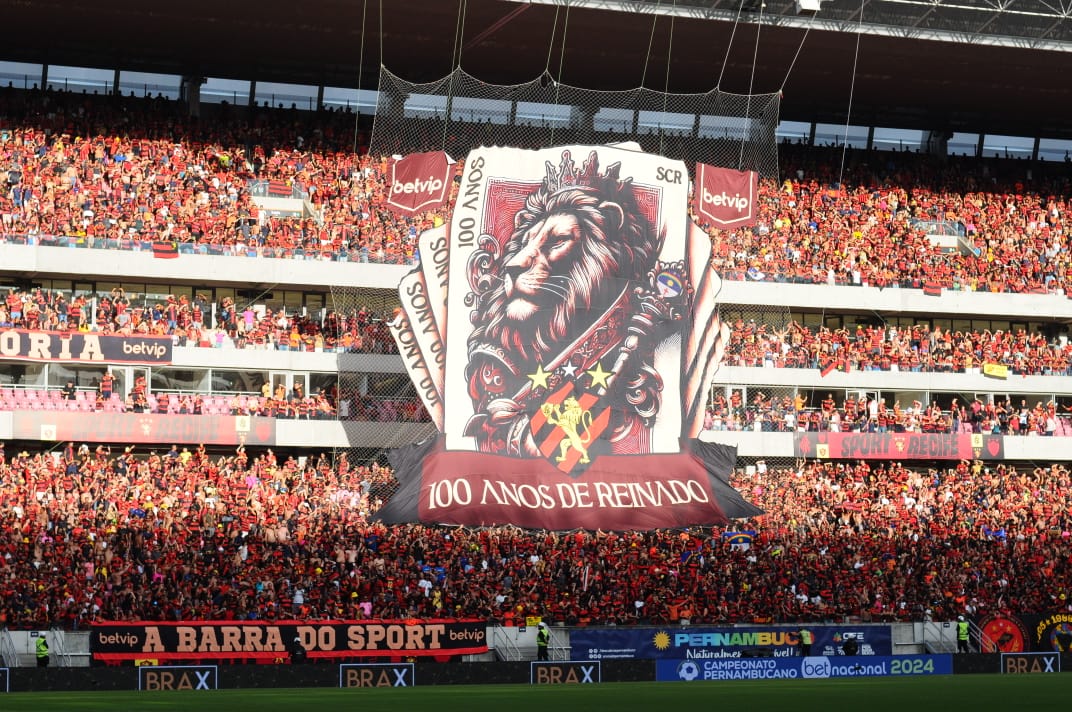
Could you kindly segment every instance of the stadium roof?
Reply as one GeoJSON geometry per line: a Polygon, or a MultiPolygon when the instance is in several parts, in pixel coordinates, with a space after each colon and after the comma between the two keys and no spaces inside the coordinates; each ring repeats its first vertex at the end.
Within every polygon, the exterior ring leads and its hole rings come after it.
{"type": "Polygon", "coordinates": [[[334,86],[374,88],[380,61],[402,78],[420,81],[443,77],[455,63],[459,6],[465,8],[459,63],[471,74],[494,83],[526,82],[546,70],[566,83],[590,88],[621,89],[640,85],[689,92],[720,88],[737,93],[784,90],[783,119],[845,124],[852,93],[852,124],[1072,138],[1072,84],[1065,76],[1072,67],[1069,14],[1072,0],[863,0],[864,24],[859,24],[859,1],[826,1],[814,20],[796,14],[795,0],[753,0],[736,23],[738,0],[571,0],[567,9],[550,0],[329,0],[231,0],[195,0],[164,4],[130,0],[0,0],[0,12],[9,28],[1,58],[18,61],[334,86]]]}

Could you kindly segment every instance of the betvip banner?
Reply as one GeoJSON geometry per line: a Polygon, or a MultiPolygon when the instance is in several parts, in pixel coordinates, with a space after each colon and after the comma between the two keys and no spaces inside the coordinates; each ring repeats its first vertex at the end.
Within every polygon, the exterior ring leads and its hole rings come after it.
{"type": "Polygon", "coordinates": [[[480,147],[466,158],[450,222],[420,237],[421,262],[399,285],[402,308],[391,327],[410,376],[441,434],[433,441],[393,452],[392,463],[403,488],[378,515],[382,521],[487,525],[505,523],[542,528],[646,528],[716,523],[760,513],[724,483],[736,457],[734,448],[699,444],[706,390],[729,336],[717,313],[718,276],[710,267],[711,237],[689,219],[685,164],[620,146],[573,146],[535,151],[480,147]]]}
{"type": "Polygon", "coordinates": [[[434,210],[442,206],[449,194],[453,163],[447,154],[441,151],[436,151],[409,155],[392,162],[387,206],[395,212],[408,217],[424,211],[434,210]]]}
{"type": "Polygon", "coordinates": [[[701,163],[696,165],[696,178],[694,187],[693,208],[701,220],[721,229],[729,229],[748,226],[755,223],[757,218],[758,174],[754,171],[740,171],[724,168],[720,168],[701,163]]]}

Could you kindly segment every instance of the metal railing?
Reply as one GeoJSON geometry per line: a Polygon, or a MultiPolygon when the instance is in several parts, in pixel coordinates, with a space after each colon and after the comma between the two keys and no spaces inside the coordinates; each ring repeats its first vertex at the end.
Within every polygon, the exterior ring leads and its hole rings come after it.
{"type": "Polygon", "coordinates": [[[11,635],[7,628],[0,629],[0,660],[2,660],[4,666],[10,668],[19,667],[19,663],[18,654],[11,635]]]}
{"type": "Polygon", "coordinates": [[[65,634],[64,630],[54,625],[49,631],[50,652],[50,666],[57,667],[71,667],[71,656],[66,648],[65,638],[65,634]]]}
{"type": "Polygon", "coordinates": [[[520,648],[515,641],[505,634],[505,630],[499,626],[492,629],[492,638],[491,642],[497,658],[502,661],[519,661],[524,659],[520,648]]]}

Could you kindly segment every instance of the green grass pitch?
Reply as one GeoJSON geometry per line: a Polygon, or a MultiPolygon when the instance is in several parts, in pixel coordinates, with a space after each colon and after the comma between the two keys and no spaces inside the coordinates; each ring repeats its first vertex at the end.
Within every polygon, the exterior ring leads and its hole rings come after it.
{"type": "Polygon", "coordinates": [[[364,712],[418,710],[424,712],[560,712],[587,710],[663,712],[809,710],[875,712],[900,712],[1058,709],[1068,707],[1072,696],[1072,674],[1012,676],[982,675],[858,679],[745,681],[677,683],[610,683],[572,686],[478,685],[367,689],[261,689],[196,692],[166,692],[0,693],[0,710],[7,712],[94,712],[189,710],[196,712],[237,712],[243,710],[293,712],[302,710],[364,712]]]}

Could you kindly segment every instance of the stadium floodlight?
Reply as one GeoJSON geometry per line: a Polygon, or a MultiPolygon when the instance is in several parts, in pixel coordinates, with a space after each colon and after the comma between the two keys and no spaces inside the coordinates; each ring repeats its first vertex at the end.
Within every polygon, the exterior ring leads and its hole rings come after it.
{"type": "Polygon", "coordinates": [[[822,0],[796,0],[795,3],[796,7],[796,11],[798,15],[812,16],[819,12],[822,0]]]}

